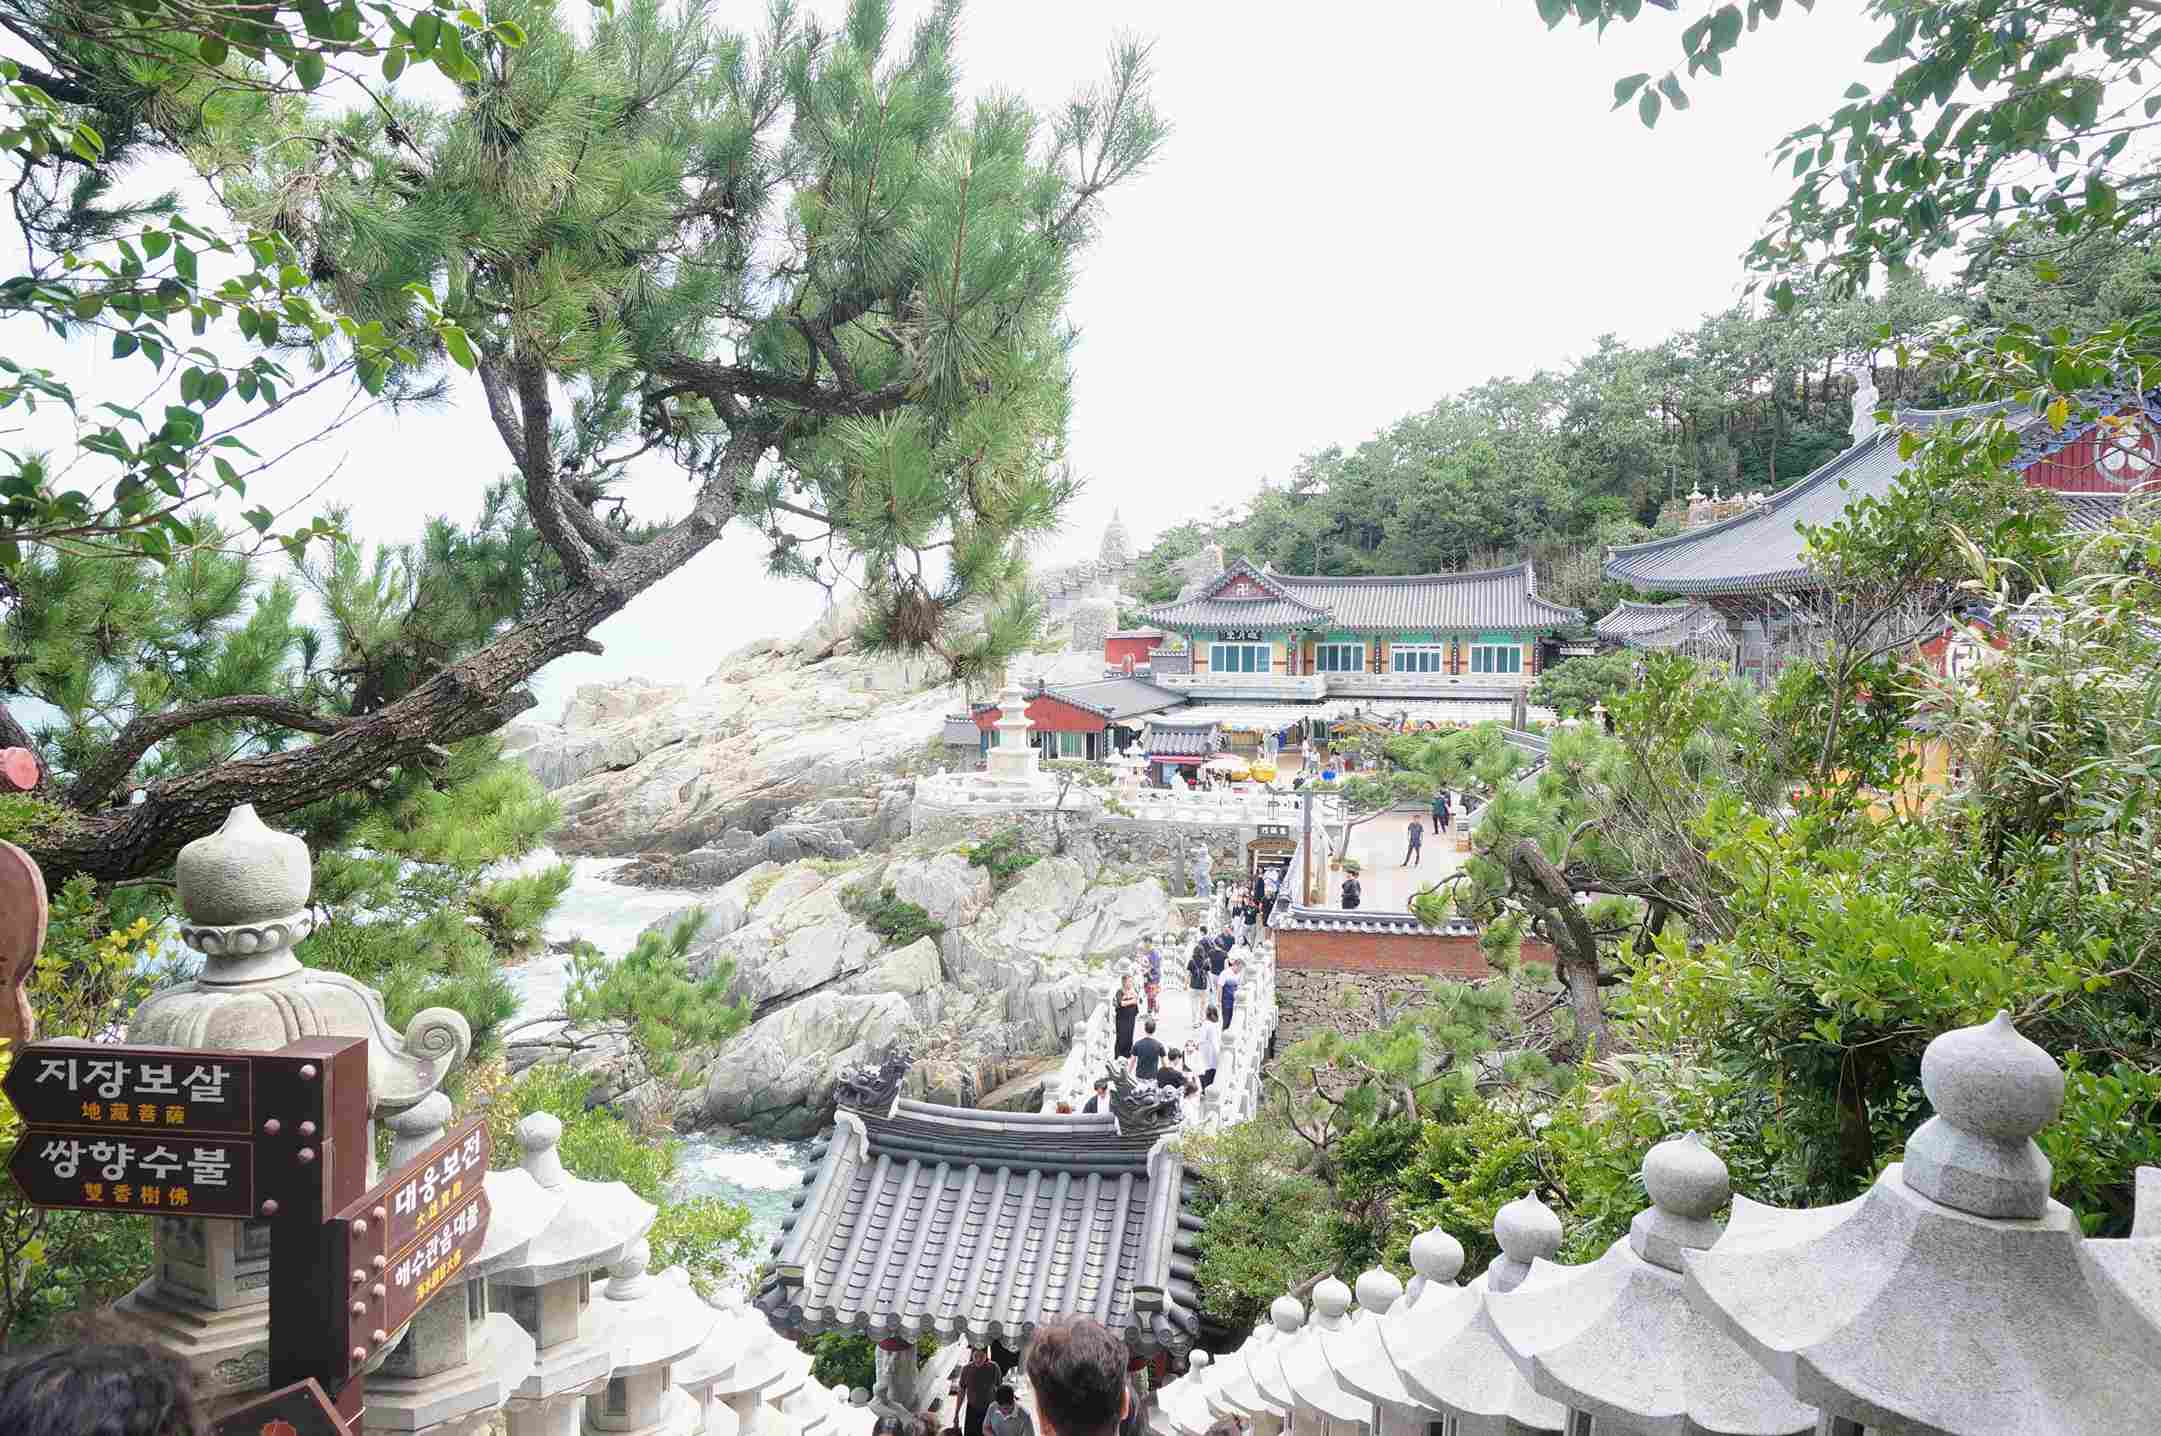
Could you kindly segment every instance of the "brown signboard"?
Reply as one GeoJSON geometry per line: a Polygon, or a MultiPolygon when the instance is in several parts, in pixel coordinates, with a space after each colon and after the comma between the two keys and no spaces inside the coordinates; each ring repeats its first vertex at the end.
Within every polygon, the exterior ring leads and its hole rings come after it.
{"type": "Polygon", "coordinates": [[[433,1146],[378,1183],[366,1196],[340,1215],[348,1218],[362,1216],[385,1224],[383,1251],[392,1254],[406,1247],[418,1236],[432,1229],[472,1191],[478,1190],[489,1163],[491,1146],[485,1122],[475,1117],[457,1125],[433,1146]]]}
{"type": "Polygon", "coordinates": [[[290,1059],[193,1050],[76,1043],[31,1043],[19,1049],[0,1086],[27,1126],[96,1127],[123,1133],[167,1132],[245,1137],[255,1133],[255,1067],[290,1059]]]}
{"type": "Polygon", "coordinates": [[[254,1143],[228,1138],[107,1131],[97,1127],[31,1127],[22,1131],[8,1168],[30,1203],[38,1207],[181,1216],[243,1218],[258,1216],[254,1143]]]}
{"type": "Polygon", "coordinates": [[[348,1436],[348,1428],[315,1379],[309,1379],[266,1394],[226,1414],[215,1422],[214,1436],[348,1436]]]}
{"type": "Polygon", "coordinates": [[[457,1281],[466,1264],[478,1255],[484,1244],[491,1210],[485,1192],[476,1179],[463,1201],[445,1208],[437,1221],[389,1257],[384,1276],[378,1329],[391,1333],[410,1320],[426,1303],[457,1281]]]}

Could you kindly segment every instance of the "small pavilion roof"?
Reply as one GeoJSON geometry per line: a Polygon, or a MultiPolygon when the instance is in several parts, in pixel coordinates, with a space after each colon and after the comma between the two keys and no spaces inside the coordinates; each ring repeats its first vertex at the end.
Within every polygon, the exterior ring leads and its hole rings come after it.
{"type": "Polygon", "coordinates": [[[800,1213],[786,1224],[771,1277],[756,1301],[776,1330],[789,1333],[855,1329],[880,1339],[937,1336],[1019,1347],[1042,1319],[1065,1314],[1091,1315],[1120,1335],[1135,1353],[1188,1351],[1198,1330],[1197,1292],[1172,1274],[1173,1250],[1190,1262],[1192,1237],[1180,1234],[1185,1169],[1159,1130],[1122,1132],[1114,1114],[1066,1115],[989,1112],[900,1099],[886,1113],[842,1109],[823,1159],[810,1177],[800,1213]]]}
{"type": "Polygon", "coordinates": [[[1087,682],[1044,686],[1041,694],[1115,722],[1178,707],[1187,701],[1184,695],[1139,678],[1117,677],[1087,682]]]}
{"type": "Polygon", "coordinates": [[[1193,596],[1148,610],[1148,620],[1175,629],[1235,628],[1339,630],[1358,633],[1543,629],[1581,622],[1582,613],[1538,596],[1534,569],[1528,561],[1501,568],[1456,573],[1392,576],[1289,575],[1256,569],[1242,556],[1193,596]]]}
{"type": "Polygon", "coordinates": [[[1670,649],[1699,638],[1725,639],[1725,619],[1703,602],[1687,599],[1663,603],[1647,603],[1623,600],[1593,626],[1599,636],[1630,648],[1652,650],[1670,649]]]}

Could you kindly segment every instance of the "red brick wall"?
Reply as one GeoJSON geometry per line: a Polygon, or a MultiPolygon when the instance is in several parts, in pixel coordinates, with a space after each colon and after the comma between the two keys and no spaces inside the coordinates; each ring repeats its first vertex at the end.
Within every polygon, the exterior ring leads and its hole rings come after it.
{"type": "MultiPolygon", "coordinates": [[[[1277,933],[1277,964],[1282,969],[1318,971],[1407,972],[1480,981],[1493,972],[1475,936],[1432,933],[1309,932],[1284,930],[1277,933]]],[[[1554,956],[1544,944],[1525,942],[1524,959],[1551,965],[1554,956]]]]}

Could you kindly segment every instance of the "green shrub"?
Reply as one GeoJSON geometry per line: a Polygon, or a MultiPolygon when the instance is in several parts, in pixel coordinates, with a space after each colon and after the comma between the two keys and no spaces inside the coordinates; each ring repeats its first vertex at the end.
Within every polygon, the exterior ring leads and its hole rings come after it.
{"type": "Polygon", "coordinates": [[[861,890],[851,891],[846,900],[849,909],[862,919],[868,927],[894,947],[905,947],[925,937],[935,941],[945,933],[945,926],[935,920],[919,905],[897,897],[894,889],[886,887],[873,898],[861,890]]]}
{"type": "Polygon", "coordinates": [[[989,869],[994,890],[1003,890],[1025,869],[1039,861],[1041,855],[1027,851],[1025,834],[1018,825],[1000,831],[980,843],[969,846],[965,850],[969,864],[989,869]]]}

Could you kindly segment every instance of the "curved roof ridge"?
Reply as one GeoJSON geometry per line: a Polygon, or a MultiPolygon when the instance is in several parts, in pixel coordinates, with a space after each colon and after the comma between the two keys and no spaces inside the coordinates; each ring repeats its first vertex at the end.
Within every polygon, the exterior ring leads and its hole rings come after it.
{"type": "Polygon", "coordinates": [[[1333,584],[1402,584],[1406,583],[1472,581],[1502,577],[1519,570],[1532,569],[1532,560],[1525,558],[1510,564],[1485,569],[1445,571],[1422,574],[1394,575],[1373,574],[1351,575],[1298,575],[1282,573],[1272,575],[1278,582],[1333,584]]]}
{"type": "Polygon", "coordinates": [[[1817,470],[1774,494],[1762,506],[1748,509],[1717,522],[1687,529],[1679,533],[1635,544],[1613,546],[1608,557],[1609,562],[1622,556],[1656,552],[1729,531],[1791,507],[1793,502],[1818,489],[1888,440],[1895,443],[1895,432],[1883,428],[1862,442],[1850,446],[1817,470]]]}

